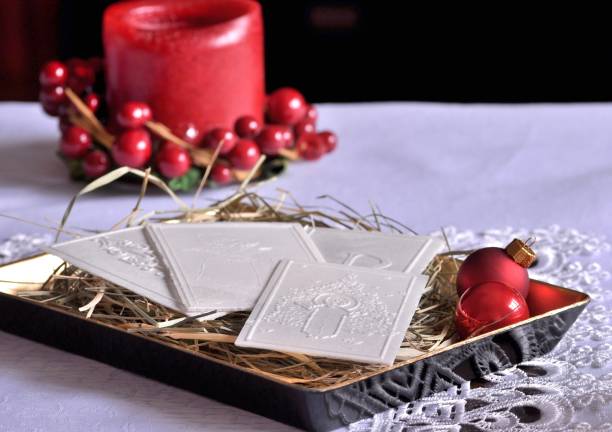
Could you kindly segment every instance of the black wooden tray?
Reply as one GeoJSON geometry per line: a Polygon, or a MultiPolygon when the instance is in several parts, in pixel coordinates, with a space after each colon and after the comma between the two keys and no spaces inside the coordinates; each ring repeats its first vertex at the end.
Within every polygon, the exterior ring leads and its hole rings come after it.
{"type": "Polygon", "coordinates": [[[547,353],[554,348],[590,300],[587,294],[532,280],[529,299],[538,299],[534,303],[547,305],[531,308],[532,317],[526,321],[463,341],[350,382],[321,389],[311,389],[274,380],[266,376],[157,340],[138,335],[30,300],[14,295],[19,289],[35,290],[38,285],[5,282],[10,281],[45,281],[62,260],[46,254],[0,266],[0,299],[0,329],[140,374],[297,427],[314,431],[328,431],[417,399],[547,353]]]}

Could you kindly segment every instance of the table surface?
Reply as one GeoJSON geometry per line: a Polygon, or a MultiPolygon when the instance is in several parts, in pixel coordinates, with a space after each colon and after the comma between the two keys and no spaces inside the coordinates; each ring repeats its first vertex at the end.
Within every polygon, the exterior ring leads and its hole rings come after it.
{"type": "MultiPolygon", "coordinates": [[[[336,152],[315,163],[293,164],[284,176],[260,189],[266,196],[276,196],[276,188],[288,189],[303,204],[322,205],[330,202],[316,198],[326,193],[365,212],[372,201],[385,213],[424,234],[449,225],[457,243],[468,237],[489,241],[488,228],[535,230],[544,227],[544,232],[583,233],[581,239],[595,239],[603,246],[602,236],[612,235],[612,162],[612,104],[471,105],[415,103],[370,103],[366,104],[328,104],[319,106],[321,128],[334,129],[341,140],[336,152]]],[[[9,430],[113,430],[236,430],[294,430],[270,420],[88,360],[0,332],[0,431],[9,430]]],[[[84,185],[69,181],[64,166],[55,155],[59,135],[56,120],[45,116],[35,103],[1,103],[0,116],[0,213],[35,222],[36,225],[0,217],[0,241],[18,233],[40,234],[46,231],[42,225],[56,226],[70,198],[84,185]]],[[[108,229],[128,213],[136,201],[137,187],[122,184],[79,199],[67,226],[76,228],[108,229]]],[[[612,322],[605,321],[606,330],[597,342],[589,342],[584,349],[603,352],[604,366],[594,376],[612,375],[612,322]]],[[[611,393],[599,392],[601,410],[579,418],[594,428],[612,424],[611,393]]],[[[150,192],[144,202],[144,210],[174,208],[173,202],[161,193],[150,192]]],[[[204,192],[201,203],[228,195],[233,189],[223,188],[204,192]]],[[[385,430],[383,423],[376,421],[354,427],[385,430]]],[[[598,265],[610,269],[608,254],[601,265],[600,246],[595,257],[598,265]]],[[[605,307],[609,295],[604,291],[600,299],[605,307]]]]}

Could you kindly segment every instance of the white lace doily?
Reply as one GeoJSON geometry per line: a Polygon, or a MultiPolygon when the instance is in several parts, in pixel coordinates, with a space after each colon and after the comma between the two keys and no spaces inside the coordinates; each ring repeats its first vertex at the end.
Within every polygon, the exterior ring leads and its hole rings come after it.
{"type": "MultiPolygon", "coordinates": [[[[350,430],[354,432],[421,432],[430,431],[467,432],[490,431],[539,431],[543,432],[564,431],[612,431],[612,316],[612,293],[606,289],[610,274],[597,260],[604,257],[611,247],[603,238],[587,235],[574,230],[552,226],[547,228],[528,230],[505,229],[480,232],[462,231],[451,228],[445,230],[453,249],[468,249],[476,247],[505,245],[513,238],[537,237],[538,264],[530,270],[532,277],[587,292],[592,298],[592,302],[553,352],[537,360],[523,363],[511,369],[487,376],[482,382],[464,385],[400,407],[351,425],[350,430]]],[[[51,243],[51,235],[16,235],[0,245],[0,262],[8,262],[34,253],[42,246],[51,243]]]]}

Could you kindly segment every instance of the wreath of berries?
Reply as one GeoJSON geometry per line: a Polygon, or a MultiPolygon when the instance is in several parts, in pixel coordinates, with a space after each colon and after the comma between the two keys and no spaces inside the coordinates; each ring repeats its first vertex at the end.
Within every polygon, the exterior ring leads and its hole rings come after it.
{"type": "Polygon", "coordinates": [[[123,166],[142,169],[150,166],[155,174],[164,178],[173,190],[190,190],[199,184],[208,166],[212,163],[210,178],[215,185],[223,185],[243,180],[258,163],[262,154],[267,156],[257,172],[257,178],[261,179],[280,174],[285,169],[287,161],[303,160],[314,161],[333,151],[338,143],[337,136],[331,131],[316,132],[316,124],[318,115],[315,107],[307,103],[300,92],[290,87],[280,88],[267,96],[266,123],[262,125],[254,116],[246,115],[235,120],[233,128],[215,128],[202,135],[187,118],[179,130],[170,130],[162,124],[154,121],[154,114],[147,103],[133,100],[124,104],[111,123],[105,99],[101,95],[105,94],[103,59],[94,58],[89,60],[71,59],[64,63],[56,60],[50,61],[42,67],[39,77],[41,88],[39,100],[45,112],[51,116],[58,117],[61,136],[58,155],[67,163],[72,179],[94,179],[105,174],[113,168],[123,166]],[[116,125],[112,135],[108,128],[111,124],[116,125]]]}

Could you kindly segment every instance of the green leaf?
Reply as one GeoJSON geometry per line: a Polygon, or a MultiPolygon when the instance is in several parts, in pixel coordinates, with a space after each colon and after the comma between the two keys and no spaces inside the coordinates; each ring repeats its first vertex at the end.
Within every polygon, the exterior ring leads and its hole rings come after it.
{"type": "Polygon", "coordinates": [[[261,176],[256,180],[264,180],[273,177],[281,175],[287,168],[288,164],[287,160],[281,157],[277,157],[275,158],[268,158],[264,163],[261,172],[261,176]]]}
{"type": "Polygon", "coordinates": [[[82,161],[78,159],[64,159],[69,171],[70,178],[74,180],[83,180],[85,177],[84,171],[82,165],[82,161]]]}
{"type": "Polygon", "coordinates": [[[174,178],[168,181],[168,186],[174,191],[189,191],[197,187],[202,177],[202,171],[197,168],[191,168],[187,173],[180,177],[174,178]]]}

